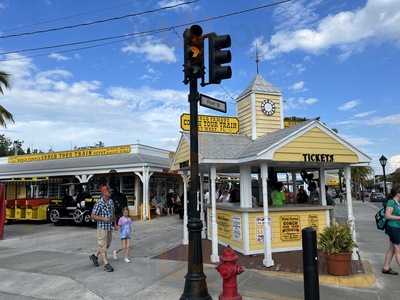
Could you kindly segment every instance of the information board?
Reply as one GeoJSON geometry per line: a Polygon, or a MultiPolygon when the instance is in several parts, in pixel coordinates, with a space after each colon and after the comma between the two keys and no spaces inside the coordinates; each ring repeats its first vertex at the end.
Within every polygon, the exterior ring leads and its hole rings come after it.
{"type": "Polygon", "coordinates": [[[256,223],[256,241],[259,243],[263,243],[264,239],[264,217],[256,217],[255,221],[256,223]]]}
{"type": "MultiPolygon", "coordinates": [[[[212,132],[217,133],[238,134],[239,132],[239,119],[235,117],[209,116],[211,115],[198,115],[198,128],[199,132],[212,132]]],[[[181,129],[184,131],[190,131],[190,114],[182,114],[180,120],[181,129]]]]}
{"type": "Polygon", "coordinates": [[[241,216],[234,215],[233,217],[232,215],[232,239],[236,241],[241,241],[242,239],[241,222],[241,216]]]}
{"type": "Polygon", "coordinates": [[[280,237],[282,241],[296,241],[301,239],[301,229],[300,216],[298,215],[287,215],[285,216],[280,216],[280,237]]]}
{"type": "Polygon", "coordinates": [[[218,211],[217,215],[218,233],[219,238],[230,240],[232,236],[232,228],[231,219],[229,214],[222,213],[221,211],[218,211]]]}
{"type": "Polygon", "coordinates": [[[318,215],[309,215],[308,218],[308,225],[318,231],[319,223],[319,219],[318,215]]]}

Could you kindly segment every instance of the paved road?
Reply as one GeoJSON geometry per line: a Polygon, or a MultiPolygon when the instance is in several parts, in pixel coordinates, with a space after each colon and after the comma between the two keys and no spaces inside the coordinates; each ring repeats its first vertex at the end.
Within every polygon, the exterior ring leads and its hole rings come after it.
{"type": "MultiPolygon", "coordinates": [[[[40,225],[15,224],[6,227],[7,239],[0,242],[0,299],[60,299],[64,300],[75,299],[153,299],[178,299],[183,289],[183,278],[186,272],[186,263],[151,259],[154,255],[171,248],[180,243],[182,236],[182,223],[177,217],[164,217],[145,224],[140,222],[135,223],[133,262],[127,265],[121,261],[114,262],[116,272],[110,274],[94,267],[88,262],[88,256],[93,250],[95,245],[94,230],[89,228],[64,226],[56,227],[48,224],[40,225]]],[[[354,208],[357,221],[357,230],[362,256],[372,261],[378,280],[377,286],[370,289],[349,289],[321,286],[321,300],[348,299],[357,300],[380,299],[400,299],[399,277],[391,277],[381,276],[380,270],[384,251],[386,238],[383,233],[375,229],[373,216],[377,208],[370,204],[355,203],[354,208]]],[[[274,278],[259,272],[248,270],[240,276],[240,291],[245,299],[287,299],[291,300],[303,298],[303,282],[274,278]]],[[[217,300],[221,284],[218,274],[213,267],[205,267],[210,294],[217,300]]],[[[336,209],[336,216],[345,216],[345,206],[338,205],[336,209]]]]}

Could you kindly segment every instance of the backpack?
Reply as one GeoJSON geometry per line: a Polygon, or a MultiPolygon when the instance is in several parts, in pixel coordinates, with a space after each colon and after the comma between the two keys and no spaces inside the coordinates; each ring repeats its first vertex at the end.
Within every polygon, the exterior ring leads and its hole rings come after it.
{"type": "Polygon", "coordinates": [[[385,207],[383,207],[375,214],[375,218],[377,229],[381,230],[385,230],[386,228],[387,223],[387,219],[385,217],[385,207]]]}

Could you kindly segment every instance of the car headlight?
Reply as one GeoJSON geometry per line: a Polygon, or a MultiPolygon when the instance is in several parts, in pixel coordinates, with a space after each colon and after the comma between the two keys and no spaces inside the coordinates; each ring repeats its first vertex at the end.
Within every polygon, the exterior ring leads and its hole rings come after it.
{"type": "Polygon", "coordinates": [[[81,201],[80,203],[81,207],[85,207],[85,201],[81,201]]]}

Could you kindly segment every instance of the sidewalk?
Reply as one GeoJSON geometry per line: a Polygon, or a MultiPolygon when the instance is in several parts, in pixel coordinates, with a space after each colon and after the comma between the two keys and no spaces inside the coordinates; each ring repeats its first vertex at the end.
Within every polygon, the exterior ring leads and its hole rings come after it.
{"type": "MultiPolygon", "coordinates": [[[[183,289],[186,263],[151,258],[179,244],[182,237],[182,222],[176,217],[154,219],[151,223],[136,222],[132,264],[127,264],[120,260],[114,263],[115,273],[106,273],[90,264],[88,257],[95,245],[95,233],[93,229],[80,227],[57,227],[47,224],[41,229],[32,225],[11,225],[7,228],[9,239],[0,242],[0,299],[58,299],[62,300],[77,299],[113,299],[179,299],[183,289]],[[18,234],[18,237],[9,238],[11,233],[18,234]]],[[[377,288],[370,289],[355,289],[320,286],[321,300],[348,299],[356,300],[383,299],[400,299],[399,277],[383,277],[380,273],[381,262],[385,248],[385,235],[375,229],[373,216],[376,210],[368,205],[354,203],[359,242],[363,258],[369,259],[373,264],[378,280],[377,288]],[[389,289],[391,295],[381,287],[389,289]]],[[[276,278],[268,273],[256,270],[246,270],[239,278],[239,290],[245,299],[267,299],[271,300],[294,299],[303,299],[303,281],[276,278]]],[[[205,266],[209,291],[214,299],[218,299],[221,283],[218,274],[212,266],[205,266]]],[[[337,215],[345,215],[345,207],[337,206],[337,215]]],[[[114,238],[114,247],[119,242],[114,238]]]]}

